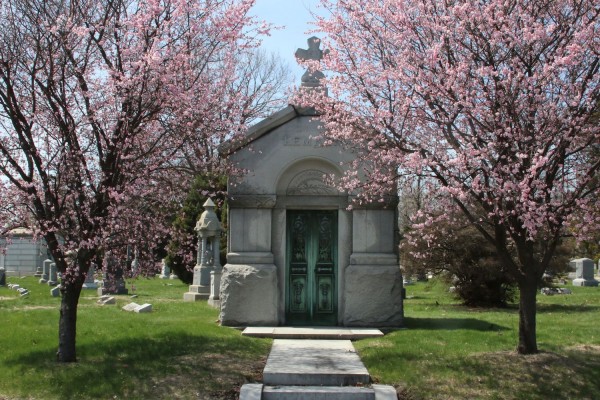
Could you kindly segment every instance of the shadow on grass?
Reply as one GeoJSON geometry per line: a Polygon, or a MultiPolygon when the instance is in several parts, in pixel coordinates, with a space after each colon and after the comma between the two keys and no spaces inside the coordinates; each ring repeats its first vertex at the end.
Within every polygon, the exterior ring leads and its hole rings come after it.
{"type": "Polygon", "coordinates": [[[552,304],[541,304],[537,303],[537,311],[540,313],[554,313],[554,312],[570,314],[570,313],[587,312],[600,312],[600,306],[584,304],[574,305],[552,304]]]}
{"type": "MultiPolygon", "coordinates": [[[[474,382],[468,382],[466,386],[477,387],[478,385],[485,391],[495,392],[497,398],[540,399],[600,399],[600,346],[581,346],[564,350],[559,353],[543,352],[534,355],[522,356],[515,353],[494,353],[482,354],[462,360],[461,365],[454,365],[455,370],[464,376],[468,376],[474,382]],[[507,385],[508,381],[513,385],[507,385]]],[[[477,392],[460,393],[467,397],[477,397],[477,392]]]]}
{"type": "Polygon", "coordinates": [[[32,379],[44,379],[49,397],[62,399],[117,398],[142,399],[197,398],[199,393],[206,399],[237,399],[237,388],[245,382],[259,379],[268,349],[268,342],[232,336],[213,337],[175,332],[170,332],[159,337],[134,337],[109,341],[86,343],[78,346],[79,362],[71,364],[59,364],[55,362],[53,354],[47,351],[34,351],[6,361],[19,366],[21,373],[32,375],[32,379]]]}
{"type": "Polygon", "coordinates": [[[485,321],[472,318],[414,318],[406,317],[404,320],[405,326],[410,329],[435,330],[464,330],[487,331],[504,331],[510,329],[503,326],[485,321]]]}

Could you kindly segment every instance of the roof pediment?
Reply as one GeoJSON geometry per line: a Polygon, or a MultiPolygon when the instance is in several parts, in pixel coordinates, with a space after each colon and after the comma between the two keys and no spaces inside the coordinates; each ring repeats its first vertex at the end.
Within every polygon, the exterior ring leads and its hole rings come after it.
{"type": "Polygon", "coordinates": [[[219,154],[222,156],[227,156],[237,151],[279,127],[298,117],[305,116],[316,116],[317,114],[313,108],[304,108],[288,105],[287,107],[272,114],[249,128],[243,137],[237,138],[223,143],[219,148],[219,154]]]}

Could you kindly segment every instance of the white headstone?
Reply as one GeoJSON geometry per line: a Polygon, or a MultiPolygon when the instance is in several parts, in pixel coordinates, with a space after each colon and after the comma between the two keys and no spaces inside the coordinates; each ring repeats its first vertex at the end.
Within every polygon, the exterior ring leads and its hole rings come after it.
{"type": "Polygon", "coordinates": [[[152,311],[152,305],[147,303],[146,303],[144,304],[143,304],[134,309],[134,312],[139,313],[148,313],[152,311]]]}
{"type": "Polygon", "coordinates": [[[163,259],[162,262],[161,274],[159,276],[160,279],[169,279],[170,277],[170,268],[166,263],[165,259],[163,259]]]}
{"type": "Polygon", "coordinates": [[[134,302],[132,302],[122,307],[122,310],[130,312],[133,312],[136,308],[140,307],[140,305],[134,302]]]}
{"type": "Polygon", "coordinates": [[[39,283],[45,283],[48,281],[49,277],[50,265],[52,264],[52,260],[48,259],[47,259],[43,261],[42,274],[40,278],[39,283]]]}
{"type": "Polygon", "coordinates": [[[86,275],[86,280],[85,280],[83,285],[83,289],[97,289],[98,287],[97,283],[96,283],[94,278],[95,272],[95,267],[92,263],[92,265],[90,265],[89,269],[86,275]]]}
{"type": "Polygon", "coordinates": [[[48,284],[50,286],[54,286],[58,284],[58,276],[57,272],[56,263],[51,263],[49,267],[48,284]]]}

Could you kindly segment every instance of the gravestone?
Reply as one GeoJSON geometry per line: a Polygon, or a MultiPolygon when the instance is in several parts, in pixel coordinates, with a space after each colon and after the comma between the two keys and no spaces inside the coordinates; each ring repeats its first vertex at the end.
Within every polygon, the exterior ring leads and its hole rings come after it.
{"type": "Polygon", "coordinates": [[[116,304],[116,298],[112,296],[106,295],[102,295],[97,302],[98,304],[103,305],[111,305],[116,304]]]}
{"type": "Polygon", "coordinates": [[[58,275],[57,270],[56,263],[52,262],[49,266],[48,280],[47,283],[50,286],[54,286],[58,284],[58,275]]]}
{"type": "Polygon", "coordinates": [[[6,272],[4,267],[0,267],[0,287],[2,287],[6,286],[6,272]]]}
{"type": "Polygon", "coordinates": [[[54,286],[50,291],[51,296],[54,297],[59,297],[60,295],[60,287],[58,286],[54,286]]]}
{"type": "Polygon", "coordinates": [[[162,262],[161,273],[159,276],[160,279],[169,279],[171,274],[170,271],[170,267],[166,264],[165,259],[162,259],[162,262]]]}
{"type": "Polygon", "coordinates": [[[132,312],[137,308],[140,306],[140,305],[134,302],[132,302],[122,307],[122,310],[125,311],[132,312]]]}
{"type": "Polygon", "coordinates": [[[599,282],[594,278],[594,263],[591,259],[587,258],[583,258],[570,261],[572,262],[570,263],[575,265],[575,279],[571,282],[575,286],[598,286],[599,282]]]}
{"type": "Polygon", "coordinates": [[[131,264],[131,269],[133,276],[137,276],[139,268],[139,266],[138,253],[136,249],[135,254],[135,256],[131,264]]]}
{"type": "Polygon", "coordinates": [[[34,276],[37,277],[41,277],[43,274],[43,261],[42,264],[37,266],[36,272],[35,272],[34,276]]]}
{"type": "Polygon", "coordinates": [[[52,260],[48,259],[47,259],[43,261],[42,266],[42,274],[40,278],[39,283],[47,283],[49,278],[50,266],[52,264],[52,260]]]}
{"type": "Polygon", "coordinates": [[[152,305],[148,303],[146,303],[141,305],[140,305],[136,308],[134,310],[135,313],[148,313],[152,312],[152,305]]]}
{"type": "Polygon", "coordinates": [[[95,289],[99,288],[95,280],[95,265],[91,264],[88,271],[86,275],[86,278],[83,284],[83,289],[95,289]]]}
{"type": "Polygon", "coordinates": [[[104,274],[102,287],[98,287],[98,295],[117,294],[117,295],[128,294],[128,290],[126,287],[126,283],[123,276],[124,272],[122,267],[116,259],[109,253],[106,256],[106,270],[104,274]]]}
{"type": "MultiPolygon", "coordinates": [[[[330,179],[338,183],[347,171],[357,171],[362,180],[363,166],[354,166],[355,154],[337,144],[325,145],[320,137],[323,131],[316,110],[290,105],[249,128],[244,137],[226,143],[218,150],[244,173],[230,177],[228,187],[228,234],[227,263],[223,268],[220,287],[220,320],[223,325],[234,326],[328,325],[394,327],[401,326],[403,321],[402,280],[398,257],[397,190],[391,187],[387,196],[373,203],[356,203],[354,194],[341,191],[331,185],[330,179]]],[[[315,67],[302,76],[301,90],[327,93],[317,64],[326,52],[319,49],[320,39],[309,38],[308,49],[297,49],[296,57],[310,62],[315,67]]]]}

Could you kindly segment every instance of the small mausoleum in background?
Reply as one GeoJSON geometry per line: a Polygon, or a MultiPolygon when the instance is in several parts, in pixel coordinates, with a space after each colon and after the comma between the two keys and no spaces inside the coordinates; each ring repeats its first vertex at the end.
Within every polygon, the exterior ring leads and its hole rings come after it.
{"type": "Polygon", "coordinates": [[[24,228],[17,228],[10,232],[11,240],[0,236],[0,267],[5,269],[7,275],[20,276],[35,275],[41,267],[44,260],[49,257],[46,245],[42,240],[35,239],[31,230],[24,228]],[[5,251],[1,250],[5,247],[5,251]]]}
{"type": "MultiPolygon", "coordinates": [[[[392,196],[389,201],[348,209],[353,197],[328,185],[324,180],[325,176],[343,176],[345,167],[352,159],[352,155],[335,146],[322,146],[315,137],[319,137],[319,121],[314,112],[291,105],[251,127],[243,140],[229,143],[220,150],[238,167],[248,172],[242,177],[231,177],[228,188],[229,222],[227,263],[223,269],[220,291],[221,323],[230,326],[317,326],[399,326],[403,323],[402,280],[398,257],[397,197],[392,196]]],[[[318,38],[310,38],[308,50],[299,49],[296,54],[299,58],[319,60],[322,56],[318,38]]],[[[321,72],[303,75],[302,87],[317,87],[321,72]]]]}

